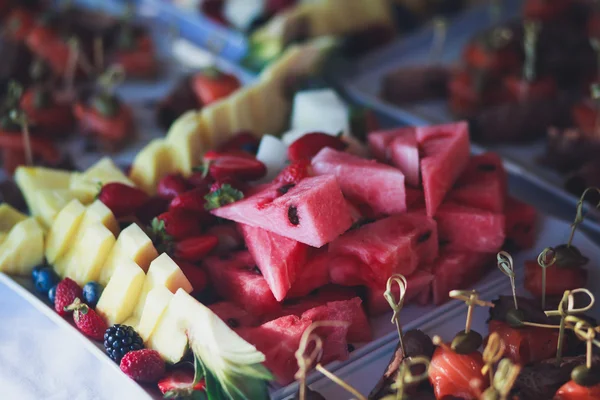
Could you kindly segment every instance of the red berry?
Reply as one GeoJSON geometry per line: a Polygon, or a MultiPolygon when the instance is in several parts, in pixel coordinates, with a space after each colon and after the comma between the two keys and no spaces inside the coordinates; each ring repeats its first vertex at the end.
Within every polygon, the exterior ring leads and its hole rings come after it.
{"type": "Polygon", "coordinates": [[[216,248],[216,252],[223,253],[234,251],[243,248],[244,242],[243,237],[237,229],[235,224],[219,224],[210,228],[207,232],[208,234],[216,236],[218,239],[218,243],[216,248]]]}
{"type": "Polygon", "coordinates": [[[82,298],[82,289],[76,282],[69,278],[66,278],[57,284],[55,295],[55,309],[58,314],[62,316],[66,315],[68,313],[64,308],[70,305],[74,302],[76,298],[82,298]]]}
{"type": "Polygon", "coordinates": [[[204,235],[188,238],[180,241],[175,244],[175,257],[182,260],[192,262],[198,262],[216,247],[218,243],[218,237],[211,235],[204,235]]]}
{"type": "Polygon", "coordinates": [[[309,172],[310,164],[307,160],[303,160],[299,161],[293,162],[283,169],[275,179],[274,181],[278,183],[297,183],[306,177],[310,176],[309,172]]]}
{"type": "Polygon", "coordinates": [[[218,147],[218,151],[221,152],[242,151],[247,152],[250,154],[254,154],[259,145],[259,141],[253,133],[245,131],[243,131],[236,134],[224,143],[218,147]]]}
{"type": "Polygon", "coordinates": [[[151,223],[154,218],[168,210],[169,200],[156,196],[152,196],[154,197],[149,198],[147,202],[136,211],[136,216],[142,223],[147,225],[151,223]]]}
{"type": "Polygon", "coordinates": [[[183,260],[176,259],[175,261],[191,284],[194,292],[199,292],[205,289],[208,283],[208,279],[206,273],[202,268],[198,266],[183,260]]]}
{"type": "Polygon", "coordinates": [[[209,190],[205,188],[197,188],[186,192],[179,195],[172,200],[169,207],[170,210],[175,210],[175,209],[188,211],[201,214],[206,212],[205,209],[205,197],[209,192],[209,190]]]}
{"type": "Polygon", "coordinates": [[[214,181],[211,176],[200,171],[196,172],[194,172],[188,179],[192,186],[198,188],[208,188],[214,181]]]}
{"type": "Polygon", "coordinates": [[[177,196],[191,189],[192,185],[180,174],[170,174],[160,180],[157,188],[157,192],[158,196],[166,199],[171,200],[177,196]]]}
{"type": "Polygon", "coordinates": [[[165,368],[165,364],[157,350],[145,349],[128,352],[121,360],[120,365],[121,371],[134,380],[141,382],[156,382],[164,376],[166,370],[165,368]]]}
{"type": "Polygon", "coordinates": [[[112,212],[116,218],[119,218],[133,214],[148,201],[149,197],[144,191],[121,183],[113,182],[103,186],[98,196],[99,200],[103,202],[112,212]]]}
{"type": "Polygon", "coordinates": [[[288,157],[289,161],[307,160],[311,159],[321,150],[327,146],[336,150],[343,150],[346,148],[347,144],[337,137],[323,133],[315,132],[314,133],[310,133],[303,136],[291,144],[288,149],[288,157]]]}
{"type": "Polygon", "coordinates": [[[174,239],[179,240],[198,235],[201,233],[201,227],[199,219],[197,215],[188,211],[175,209],[164,213],[157,217],[158,222],[162,221],[163,225],[162,227],[165,233],[174,239]]]}
{"type": "Polygon", "coordinates": [[[170,398],[176,398],[179,394],[184,399],[186,395],[190,396],[192,391],[201,391],[205,389],[205,382],[202,380],[194,386],[192,386],[195,376],[194,370],[189,368],[179,369],[168,372],[166,376],[161,379],[158,383],[158,387],[163,395],[169,392],[174,395],[170,398]]]}
{"type": "Polygon", "coordinates": [[[101,341],[103,340],[105,331],[108,329],[107,323],[92,309],[86,304],[82,303],[79,298],[76,298],[72,304],[66,308],[73,311],[73,319],[78,329],[84,334],[94,340],[101,341]]]}
{"type": "Polygon", "coordinates": [[[265,165],[260,161],[251,156],[247,152],[246,155],[234,154],[223,154],[210,162],[209,171],[210,175],[217,181],[223,181],[229,179],[244,181],[250,181],[257,180],[265,176],[267,171],[265,165]]]}

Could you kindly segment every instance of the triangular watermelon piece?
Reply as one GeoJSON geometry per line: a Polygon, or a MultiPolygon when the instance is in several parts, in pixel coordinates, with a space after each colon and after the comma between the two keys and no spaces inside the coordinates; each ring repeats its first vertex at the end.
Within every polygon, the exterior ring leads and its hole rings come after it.
{"type": "MultiPolygon", "coordinates": [[[[431,283],[435,277],[429,272],[420,270],[407,277],[407,288],[404,300],[406,304],[413,301],[422,303],[418,300],[424,292],[428,299],[429,297],[431,283]]],[[[368,287],[367,298],[366,302],[368,314],[371,316],[376,316],[384,314],[391,311],[389,304],[383,295],[386,290],[386,285],[375,287],[368,287]]],[[[397,299],[399,295],[399,287],[395,283],[392,287],[392,292],[395,298],[397,299]]]]}
{"type": "MultiPolygon", "coordinates": [[[[273,374],[278,382],[283,385],[287,385],[295,380],[294,376],[298,369],[295,353],[299,346],[301,338],[305,330],[311,325],[313,321],[293,315],[289,315],[265,323],[259,327],[238,329],[237,333],[245,340],[256,347],[266,358],[264,364],[273,374]]],[[[346,359],[348,355],[346,338],[347,334],[347,328],[338,327],[334,328],[316,328],[315,333],[319,335],[323,341],[323,350],[321,363],[326,364],[333,361],[346,359]]]]}
{"type": "Polygon", "coordinates": [[[308,245],[296,241],[265,230],[264,229],[243,224],[238,224],[249,252],[253,257],[257,265],[272,291],[274,296],[278,301],[282,301],[296,280],[299,273],[305,265],[307,261],[310,248],[308,245]]]}
{"type": "Polygon", "coordinates": [[[363,278],[364,270],[369,271],[369,268],[363,263],[353,256],[349,256],[330,254],[329,273],[329,278],[331,283],[343,286],[360,286],[365,284],[365,279],[363,278]]]}
{"type": "Polygon", "coordinates": [[[493,261],[495,254],[486,253],[446,251],[442,253],[433,265],[433,272],[434,278],[432,283],[433,303],[437,305],[444,303],[449,299],[449,291],[456,289],[469,289],[471,285],[478,281],[494,266],[493,261]]]}
{"type": "Polygon", "coordinates": [[[506,236],[507,241],[512,245],[520,249],[527,249],[532,248],[535,243],[536,235],[536,228],[537,212],[534,207],[521,201],[509,196],[506,202],[505,212],[506,236]]]}
{"type": "Polygon", "coordinates": [[[504,215],[450,203],[445,203],[438,210],[436,217],[439,239],[445,249],[449,250],[482,252],[495,253],[501,249],[505,239],[505,219],[504,215]]]}
{"type": "Polygon", "coordinates": [[[207,272],[210,277],[211,283],[215,290],[221,297],[230,301],[249,312],[251,314],[257,316],[276,311],[280,309],[280,305],[274,297],[272,292],[269,286],[257,267],[250,253],[245,251],[234,253],[227,257],[221,256],[207,257],[203,263],[207,272]]]}
{"type": "Polygon", "coordinates": [[[388,165],[329,148],[324,148],[313,158],[311,163],[313,171],[316,175],[334,175],[344,195],[350,200],[356,203],[368,204],[376,214],[385,215],[400,213],[406,211],[405,177],[401,171],[388,165]]]}
{"type": "Polygon", "coordinates": [[[334,239],[347,230],[352,224],[352,219],[346,202],[334,176],[321,176],[304,179],[296,185],[290,184],[272,184],[260,191],[244,199],[212,211],[213,214],[219,217],[248,225],[262,228],[269,231],[314,247],[320,247],[334,239]]]}
{"type": "Polygon", "coordinates": [[[387,163],[391,162],[390,146],[393,140],[398,137],[416,135],[416,127],[411,126],[382,131],[378,131],[369,133],[367,138],[369,150],[378,161],[387,163]]]}
{"type": "Polygon", "coordinates": [[[456,203],[467,206],[498,213],[503,213],[507,194],[507,175],[500,157],[494,153],[485,153],[483,154],[471,157],[465,171],[458,180],[453,190],[448,194],[447,199],[456,203]]]}
{"type": "Polygon", "coordinates": [[[470,148],[468,126],[466,122],[448,124],[417,128],[417,138],[421,152],[421,174],[424,190],[426,207],[428,216],[434,216],[439,206],[448,192],[465,169],[469,159],[470,148]]]}
{"type": "Polygon", "coordinates": [[[208,308],[212,311],[222,320],[230,326],[233,330],[240,328],[258,326],[261,324],[261,320],[235,304],[231,302],[222,301],[209,305],[208,308]]]}
{"type": "Polygon", "coordinates": [[[292,286],[288,292],[286,298],[295,298],[305,296],[317,289],[329,283],[329,273],[328,269],[330,257],[325,247],[313,253],[310,258],[297,274],[296,279],[292,286]]]}
{"type": "Polygon", "coordinates": [[[422,189],[413,188],[408,186],[406,188],[406,199],[407,207],[408,211],[423,211],[423,214],[426,214],[426,210],[424,194],[422,189]]]}
{"type": "Polygon", "coordinates": [[[404,173],[407,184],[417,187],[420,185],[420,160],[419,149],[416,134],[407,135],[398,136],[391,142],[390,149],[391,163],[404,173]]]}

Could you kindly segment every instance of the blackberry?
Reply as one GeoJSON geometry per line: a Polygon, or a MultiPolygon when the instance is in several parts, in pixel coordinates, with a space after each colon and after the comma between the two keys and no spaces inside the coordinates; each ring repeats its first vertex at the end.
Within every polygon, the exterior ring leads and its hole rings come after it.
{"type": "Polygon", "coordinates": [[[104,346],[107,353],[111,359],[119,364],[124,355],[131,351],[140,350],[144,348],[143,341],[137,332],[130,326],[116,324],[106,330],[104,337],[104,346]]]}

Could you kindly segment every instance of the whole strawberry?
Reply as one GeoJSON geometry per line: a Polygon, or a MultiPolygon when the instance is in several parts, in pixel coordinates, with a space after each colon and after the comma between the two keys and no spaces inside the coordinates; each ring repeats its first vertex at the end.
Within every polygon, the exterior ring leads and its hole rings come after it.
{"type": "Polygon", "coordinates": [[[205,201],[204,196],[210,191],[206,188],[197,188],[180,194],[173,199],[170,204],[169,209],[172,210],[176,209],[189,211],[192,212],[202,214],[206,212],[205,207],[205,201]]]}
{"type": "Polygon", "coordinates": [[[188,211],[175,209],[164,213],[155,218],[152,222],[152,228],[155,234],[160,235],[167,235],[176,240],[180,240],[201,234],[201,228],[198,216],[197,215],[188,211]]]}
{"type": "Polygon", "coordinates": [[[97,198],[110,209],[116,218],[132,215],[148,201],[149,197],[144,191],[121,183],[113,182],[103,186],[97,198]]]}
{"type": "Polygon", "coordinates": [[[157,195],[165,199],[170,200],[191,189],[192,185],[180,174],[170,174],[165,177],[159,181],[157,189],[157,195]]]}
{"type": "Polygon", "coordinates": [[[310,133],[303,136],[291,144],[288,149],[288,158],[290,161],[309,160],[313,158],[318,152],[327,146],[336,150],[344,150],[348,145],[338,137],[318,132],[313,133],[310,133]]]}
{"type": "Polygon", "coordinates": [[[81,302],[80,298],[76,298],[73,303],[65,309],[73,311],[73,319],[78,329],[84,334],[94,340],[99,341],[103,340],[105,331],[108,329],[107,323],[92,309],[86,304],[81,302]]]}
{"type": "Polygon", "coordinates": [[[236,134],[224,143],[219,146],[218,149],[219,152],[228,152],[237,150],[241,150],[247,152],[251,154],[255,154],[258,148],[259,142],[255,135],[251,132],[245,131],[241,131],[236,134]]]}
{"type": "Polygon", "coordinates": [[[146,349],[142,350],[132,351],[128,353],[121,359],[120,366],[121,371],[134,380],[141,382],[156,382],[165,375],[165,364],[160,355],[156,350],[146,349]]]}
{"type": "Polygon", "coordinates": [[[69,306],[74,302],[76,298],[82,298],[82,289],[76,282],[69,278],[65,278],[65,279],[58,283],[56,287],[55,296],[55,301],[54,303],[56,312],[62,316],[66,315],[68,311],[64,309],[69,306]]]}
{"type": "Polygon", "coordinates": [[[188,238],[178,242],[175,245],[175,257],[179,259],[191,262],[198,262],[217,246],[218,242],[218,237],[211,235],[203,235],[188,238]]]}
{"type": "Polygon", "coordinates": [[[244,181],[252,181],[257,180],[265,176],[267,171],[266,166],[260,161],[251,156],[250,154],[242,151],[241,154],[231,152],[222,154],[214,159],[209,161],[209,173],[216,181],[223,181],[229,179],[244,181]]]}
{"type": "Polygon", "coordinates": [[[292,183],[296,184],[302,180],[310,175],[309,172],[310,163],[305,160],[299,160],[301,161],[296,161],[285,167],[274,180],[275,182],[280,183],[292,183]]]}

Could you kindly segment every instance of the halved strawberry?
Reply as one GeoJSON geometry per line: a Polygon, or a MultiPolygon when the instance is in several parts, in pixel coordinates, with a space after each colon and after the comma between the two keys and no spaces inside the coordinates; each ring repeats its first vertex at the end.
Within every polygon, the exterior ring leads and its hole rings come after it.
{"type": "Polygon", "coordinates": [[[326,147],[332,148],[336,150],[344,150],[348,145],[338,137],[318,132],[313,132],[303,136],[291,144],[288,149],[288,158],[290,161],[309,160],[313,158],[319,151],[326,147]]]}
{"type": "Polygon", "coordinates": [[[158,387],[162,394],[167,398],[173,398],[191,396],[193,391],[203,391],[205,388],[205,382],[202,380],[192,387],[194,380],[194,370],[190,368],[174,369],[167,373],[166,376],[159,380],[158,387]]]}
{"type": "Polygon", "coordinates": [[[145,192],[137,188],[116,182],[103,185],[97,198],[110,209],[116,218],[132,215],[148,201],[149,197],[145,192]]]}
{"type": "Polygon", "coordinates": [[[210,162],[209,171],[210,175],[217,181],[223,181],[227,179],[233,179],[243,181],[250,181],[257,180],[265,176],[267,171],[266,166],[260,161],[252,157],[248,157],[246,152],[246,157],[238,154],[223,154],[210,162]]]}
{"type": "Polygon", "coordinates": [[[171,200],[181,194],[191,189],[192,185],[180,174],[170,174],[160,180],[157,189],[157,193],[160,197],[171,200]]]}
{"type": "Polygon", "coordinates": [[[185,261],[193,262],[197,262],[201,260],[217,246],[218,242],[218,237],[213,235],[203,235],[188,238],[175,243],[175,247],[174,254],[175,258],[185,261]]]}
{"type": "Polygon", "coordinates": [[[180,194],[171,201],[169,208],[171,210],[179,209],[180,210],[185,210],[201,214],[205,213],[205,197],[210,191],[206,188],[197,188],[180,194]]]}

